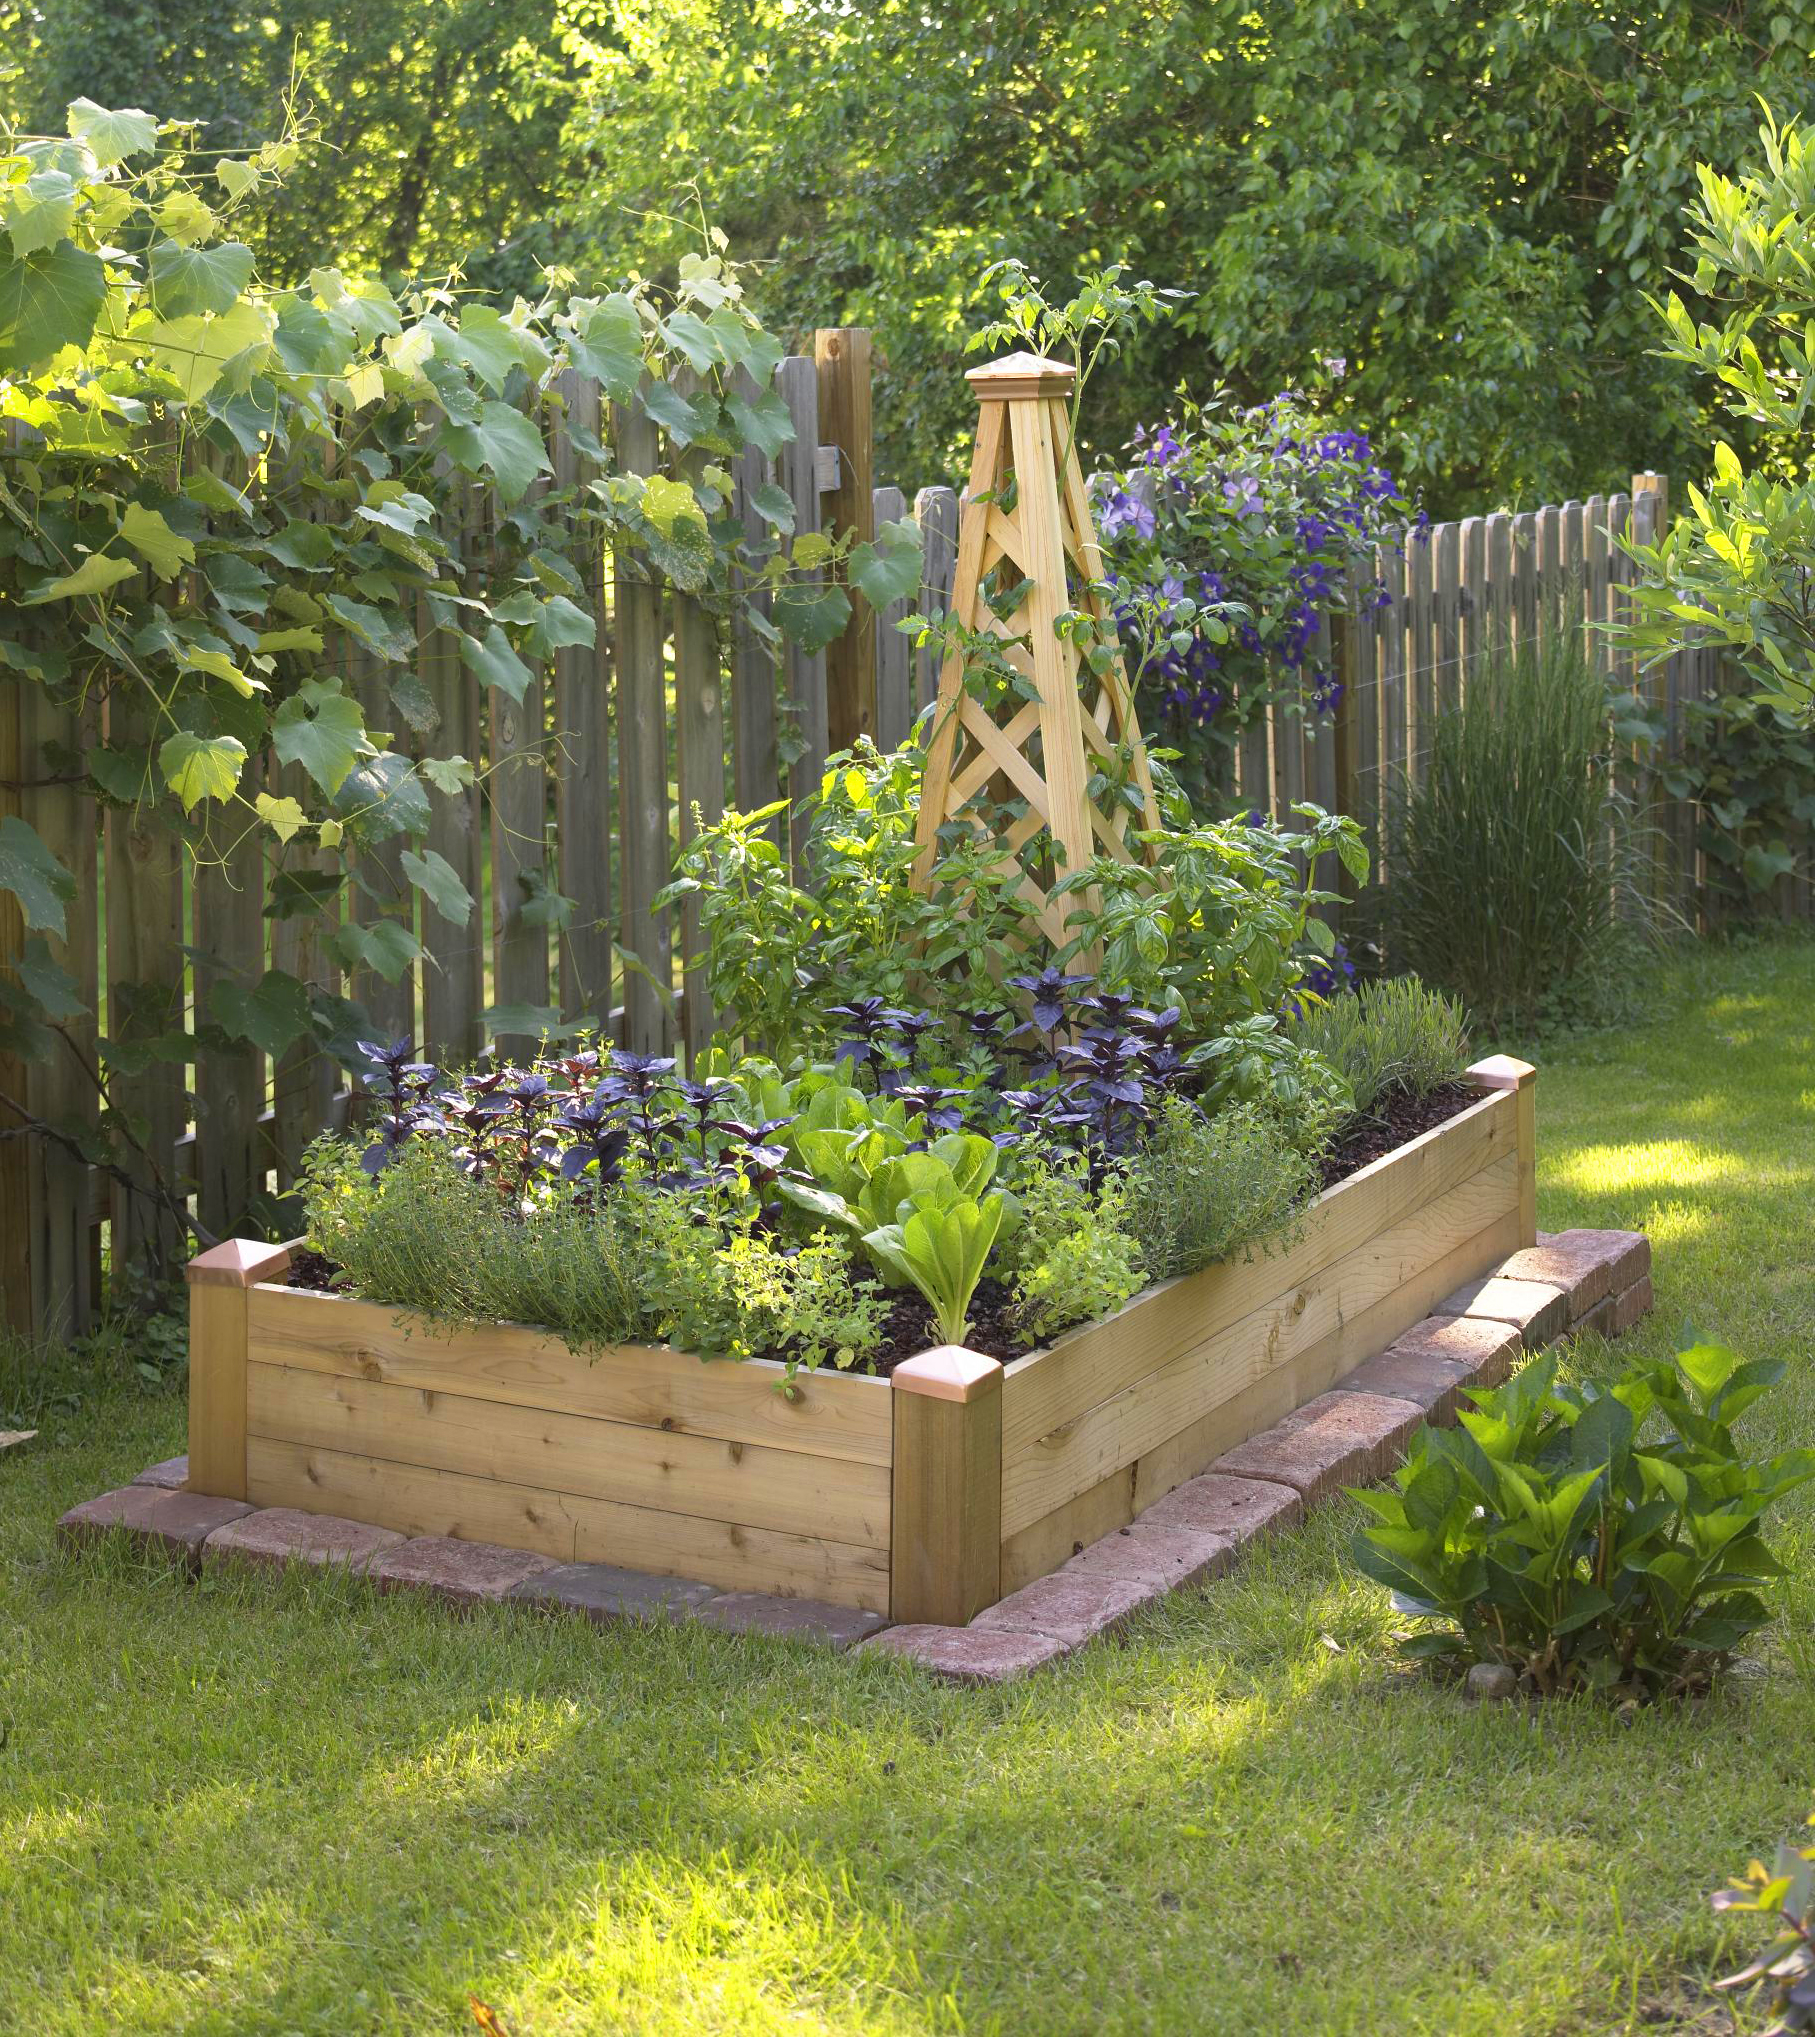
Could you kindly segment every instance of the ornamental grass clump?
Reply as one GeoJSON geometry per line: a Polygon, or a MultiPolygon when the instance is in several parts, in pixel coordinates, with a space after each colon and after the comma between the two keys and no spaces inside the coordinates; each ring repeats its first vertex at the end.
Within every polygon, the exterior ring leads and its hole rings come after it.
{"type": "Polygon", "coordinates": [[[1725,1346],[1695,1341],[1669,1361],[1638,1361],[1609,1384],[1560,1385],[1554,1356],[1536,1358],[1502,1388],[1477,1392],[1455,1430],[1422,1426],[1391,1489],[1352,1494],[1376,1518],[1355,1538],[1355,1560],[1364,1573],[1392,1589],[1396,1609],[1424,1623],[1402,1644],[1405,1654],[1505,1664],[1536,1694],[1609,1693],[1642,1700],[1703,1690],[1740,1644],[1772,1617],[1759,1592],[1781,1569],[1758,1530],[1772,1504],[1815,1475],[1815,1451],[1799,1449],[1766,1459],[1750,1458],[1735,1441],[1731,1424],[1785,1375],[1779,1361],[1747,1361],[1725,1346]]]}
{"type": "Polygon", "coordinates": [[[1462,1002],[1485,1029],[1532,1028],[1556,1012],[1595,1017],[1635,947],[1658,943],[1669,925],[1651,887],[1654,831],[1640,824],[1612,769],[1614,743],[1608,687],[1586,656],[1581,635],[1558,626],[1532,646],[1492,657],[1469,672],[1463,704],[1433,720],[1420,776],[1389,787],[1384,818],[1385,868],[1380,907],[1388,959],[1462,1002]]]}

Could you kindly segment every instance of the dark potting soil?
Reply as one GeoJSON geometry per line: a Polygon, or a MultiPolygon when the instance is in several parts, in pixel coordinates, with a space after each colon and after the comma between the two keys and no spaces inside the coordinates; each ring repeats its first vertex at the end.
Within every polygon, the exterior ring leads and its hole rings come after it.
{"type": "MultiPolygon", "coordinates": [[[[861,1369],[886,1378],[898,1363],[944,1342],[929,1304],[917,1291],[895,1291],[883,1327],[883,1344],[861,1369]]],[[[1005,1361],[1034,1347],[1031,1339],[1015,1324],[1008,1288],[987,1277],[979,1283],[971,1302],[964,1348],[1005,1361]]]]}
{"type": "Polygon", "coordinates": [[[1389,1092],[1377,1102],[1373,1113],[1355,1123],[1322,1159],[1323,1187],[1328,1188],[1458,1114],[1463,1109],[1481,1100],[1481,1091],[1458,1080],[1419,1097],[1401,1091],[1389,1092]]]}
{"type": "Polygon", "coordinates": [[[337,1264],[322,1254],[308,1248],[303,1248],[292,1254],[287,1284],[292,1287],[321,1292],[332,1291],[335,1278],[340,1270],[337,1264]]]}

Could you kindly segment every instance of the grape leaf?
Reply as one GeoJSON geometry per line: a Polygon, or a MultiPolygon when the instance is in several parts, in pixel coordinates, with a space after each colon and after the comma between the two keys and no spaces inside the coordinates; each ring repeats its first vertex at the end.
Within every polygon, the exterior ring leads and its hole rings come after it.
{"type": "Polygon", "coordinates": [[[334,797],[361,755],[370,751],[360,706],[340,693],[338,686],[310,681],[280,706],[274,719],[273,744],[281,763],[300,764],[325,795],[334,797]]]}
{"type": "Polygon", "coordinates": [[[165,781],[183,803],[186,812],[192,813],[205,797],[223,801],[233,796],[246,755],[245,745],[232,736],[203,737],[181,730],[163,743],[158,756],[165,781]]]}
{"type": "Polygon", "coordinates": [[[421,890],[442,918],[456,925],[464,925],[469,921],[474,905],[473,897],[453,867],[438,852],[405,850],[401,857],[402,869],[411,882],[421,890]]]}
{"type": "Polygon", "coordinates": [[[796,513],[792,499],[785,490],[773,483],[762,483],[750,490],[748,500],[751,508],[772,527],[784,535],[793,535],[796,525],[796,513]]]}
{"type": "Polygon", "coordinates": [[[4,220],[16,256],[23,258],[56,245],[66,234],[75,217],[78,187],[69,175],[57,169],[40,169],[21,183],[0,188],[0,219],[4,220]]]}
{"type": "Polygon", "coordinates": [[[569,358],[574,366],[595,379],[612,399],[623,402],[633,398],[643,370],[642,325],[634,300],[624,293],[612,293],[590,309],[583,324],[567,339],[569,358]]]}
{"type": "Polygon", "coordinates": [[[392,752],[370,754],[352,768],[334,798],[340,816],[354,823],[365,840],[381,840],[398,832],[421,836],[429,826],[431,811],[428,796],[408,757],[392,752]]]}
{"type": "Polygon", "coordinates": [[[259,817],[271,827],[281,842],[288,842],[306,822],[306,814],[298,801],[289,796],[278,797],[262,792],[257,795],[255,807],[259,817]]]}
{"type": "Polygon", "coordinates": [[[482,684],[497,688],[520,705],[533,675],[517,656],[502,626],[494,622],[489,627],[483,640],[462,634],[460,653],[463,663],[479,677],[482,684]]]}
{"type": "Polygon", "coordinates": [[[395,918],[385,918],[366,925],[348,923],[341,927],[335,936],[335,947],[349,967],[370,967],[388,982],[395,983],[421,952],[420,944],[412,931],[395,918]]]}
{"type": "Polygon", "coordinates": [[[305,984],[283,971],[267,970],[257,984],[250,989],[231,979],[218,980],[209,991],[209,1015],[234,1038],[247,1040],[274,1058],[313,1032],[309,992],[305,984]]]}
{"type": "Polygon", "coordinates": [[[841,587],[815,586],[796,583],[776,587],[771,600],[771,619],[789,641],[810,654],[823,650],[844,631],[852,612],[849,597],[841,587]]]}
{"type": "Polygon", "coordinates": [[[337,594],[321,596],[323,604],[357,640],[389,662],[402,662],[412,658],[416,647],[414,636],[401,621],[383,614],[379,609],[337,594]]]}
{"type": "Polygon", "coordinates": [[[156,148],[157,122],[154,116],[138,108],[109,110],[82,96],[68,105],[66,118],[69,135],[88,144],[98,168],[105,168],[156,148]]]}
{"type": "Polygon", "coordinates": [[[877,532],[875,542],[854,545],[847,565],[851,581],[877,611],[919,592],[923,568],[921,540],[918,525],[906,518],[884,524],[877,532]]]}
{"type": "Polygon", "coordinates": [[[53,959],[43,934],[33,934],[26,939],[22,952],[15,957],[13,964],[17,978],[37,1004],[39,1017],[54,1023],[75,1017],[89,1009],[82,1000],[77,979],[53,959]]]}
{"type": "Polygon", "coordinates": [[[147,330],[142,341],[151,360],[178,381],[187,402],[199,402],[219,382],[230,362],[261,349],[268,350],[275,321],[266,305],[240,297],[218,315],[193,314],[155,321],[147,330]]]}
{"type": "Polygon", "coordinates": [[[740,393],[733,393],[727,398],[726,409],[733,427],[742,441],[770,459],[797,436],[791,416],[783,399],[774,390],[765,390],[752,402],[740,393]]]}
{"type": "Polygon", "coordinates": [[[97,594],[125,579],[132,577],[138,570],[130,560],[101,553],[92,553],[72,572],[38,587],[20,600],[19,606],[35,605],[54,600],[97,594]]]}
{"type": "Polygon", "coordinates": [[[711,431],[716,420],[716,405],[708,395],[691,402],[665,381],[657,380],[639,392],[639,400],[647,416],[666,431],[674,445],[685,447],[711,431]]]}
{"type": "Polygon", "coordinates": [[[105,274],[99,256],[65,241],[24,258],[10,256],[0,263],[0,372],[31,372],[68,345],[85,346],[91,337],[106,294],[105,274]]]}
{"type": "Polygon", "coordinates": [[[509,404],[490,400],[482,405],[476,423],[444,422],[439,435],[439,445],[464,471],[476,474],[488,468],[496,480],[501,496],[507,504],[520,500],[537,475],[550,469],[542,437],[528,418],[509,404]]]}
{"type": "Polygon", "coordinates": [[[437,791],[447,795],[472,787],[476,778],[474,767],[464,756],[455,755],[447,757],[427,757],[421,760],[420,769],[437,791]]]}
{"type": "Polygon", "coordinates": [[[243,292],[251,278],[254,264],[253,251],[241,242],[229,242],[213,247],[186,247],[168,240],[153,244],[148,255],[151,301],[159,318],[176,319],[192,314],[225,312],[243,292]]]}
{"type": "Polygon", "coordinates": [[[129,545],[143,557],[161,580],[171,580],[181,568],[194,562],[195,548],[192,541],[173,530],[162,513],[135,500],[129,500],[122,515],[121,534],[129,545]]]}
{"type": "Polygon", "coordinates": [[[26,929],[42,929],[64,939],[67,932],[64,905],[76,897],[77,882],[43,843],[33,828],[17,815],[0,819],[0,887],[18,898],[26,929]]]}

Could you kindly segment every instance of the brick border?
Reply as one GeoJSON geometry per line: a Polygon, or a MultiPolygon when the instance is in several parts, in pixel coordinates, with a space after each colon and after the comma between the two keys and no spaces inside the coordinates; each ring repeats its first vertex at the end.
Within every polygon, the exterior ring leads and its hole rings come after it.
{"type": "Polygon", "coordinates": [[[1461,1393],[1502,1383],[1523,1352],[1575,1334],[1620,1335],[1652,1308],[1650,1243],[1642,1233],[1580,1230],[1548,1235],[1444,1299],[1432,1313],[1325,1393],[1221,1456],[1205,1473],[1174,1488],[1135,1520],[961,1625],[889,1625],[880,1615],[812,1600],[738,1591],[601,1564],[563,1564],[518,1550],[438,1536],[411,1537],[336,1517],[215,1499],[186,1490],[186,1456],[147,1467],[132,1483],[75,1506],[58,1521],[58,1537],[73,1550],[122,1536],[138,1554],[179,1564],[190,1573],[230,1564],[243,1576],[336,1564],[369,1577],[381,1591],[413,1592],[458,1613],[501,1603],[579,1615],[597,1624],[656,1618],[896,1657],[952,1682],[979,1686],[1008,1682],[1119,1629],[1170,1591],[1216,1578],[1262,1536],[1301,1524],[1305,1509],[1390,1473],[1420,1421],[1453,1422],[1461,1393]]]}

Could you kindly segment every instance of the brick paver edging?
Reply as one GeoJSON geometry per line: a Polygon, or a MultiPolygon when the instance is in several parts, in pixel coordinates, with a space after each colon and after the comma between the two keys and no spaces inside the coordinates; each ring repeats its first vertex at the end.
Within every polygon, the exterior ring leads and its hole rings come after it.
{"type": "Polygon", "coordinates": [[[990,1606],[965,1626],[889,1625],[880,1615],[810,1600],[736,1591],[599,1564],[564,1564],[526,1552],[441,1536],[411,1537],[342,1518],[218,1499],[187,1491],[185,1457],[150,1466],[129,1485],[76,1506],[58,1521],[59,1536],[73,1549],[121,1534],[141,1553],[196,1571],[229,1564],[244,1572],[341,1563],[388,1591],[417,1591],[456,1611],[504,1603],[579,1614],[599,1624],[628,1619],[689,1619],[718,1629],[891,1654],[955,1682],[980,1685],[1009,1681],[1118,1629],[1169,1591],[1216,1578],[1259,1536],[1301,1523],[1305,1508],[1391,1472],[1419,1421],[1453,1422],[1460,1393],[1503,1382],[1519,1354],[1585,1329],[1616,1336],[1652,1307],[1649,1241],[1640,1233],[1579,1230],[1548,1236],[1444,1299],[1429,1316],[1324,1394],[1225,1454],[1207,1472],[1176,1487],[1126,1527],[1075,1553],[1063,1566],[990,1606]]]}

